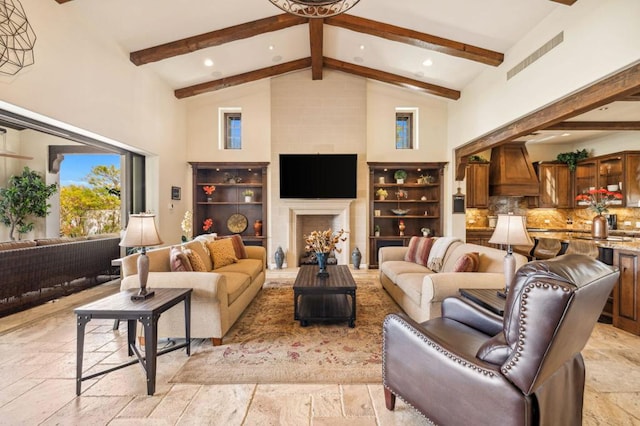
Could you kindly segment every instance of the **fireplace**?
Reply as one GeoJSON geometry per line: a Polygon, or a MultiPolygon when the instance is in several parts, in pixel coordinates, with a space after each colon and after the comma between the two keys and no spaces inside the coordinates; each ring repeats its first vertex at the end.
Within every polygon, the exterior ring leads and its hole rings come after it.
{"type": "MultiPolygon", "coordinates": [[[[312,230],[325,230],[330,228],[336,231],[342,229],[348,232],[350,221],[350,208],[351,200],[333,200],[329,201],[321,200],[309,200],[302,203],[285,203],[289,211],[289,251],[290,255],[288,261],[297,266],[299,266],[301,258],[305,256],[305,248],[304,235],[308,235],[312,230]]],[[[338,264],[347,265],[349,262],[349,240],[339,243],[338,247],[342,249],[342,253],[335,253],[338,264]]]]}

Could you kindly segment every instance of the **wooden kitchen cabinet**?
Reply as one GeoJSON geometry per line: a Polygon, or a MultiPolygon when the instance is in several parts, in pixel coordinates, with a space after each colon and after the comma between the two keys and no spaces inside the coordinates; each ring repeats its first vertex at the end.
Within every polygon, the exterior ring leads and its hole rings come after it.
{"type": "MultiPolygon", "coordinates": [[[[613,207],[638,207],[640,200],[640,160],[640,151],[625,151],[582,160],[577,164],[574,181],[574,194],[578,195],[588,192],[590,188],[605,189],[610,185],[617,185],[623,198],[612,203],[613,207]]],[[[575,201],[574,207],[584,207],[589,203],[575,201]]]]}
{"type": "Polygon", "coordinates": [[[615,285],[613,295],[613,325],[626,331],[640,336],[640,294],[638,270],[638,252],[623,250],[614,250],[614,265],[618,267],[620,271],[619,282],[615,285]]]}
{"type": "Polygon", "coordinates": [[[470,208],[489,208],[489,173],[490,163],[486,162],[487,163],[470,163],[467,167],[466,173],[467,207],[470,208]]]}
{"type": "Polygon", "coordinates": [[[540,184],[540,192],[537,207],[550,208],[570,208],[574,206],[572,186],[572,176],[567,164],[563,163],[549,162],[539,162],[535,167],[537,171],[540,184]]]}

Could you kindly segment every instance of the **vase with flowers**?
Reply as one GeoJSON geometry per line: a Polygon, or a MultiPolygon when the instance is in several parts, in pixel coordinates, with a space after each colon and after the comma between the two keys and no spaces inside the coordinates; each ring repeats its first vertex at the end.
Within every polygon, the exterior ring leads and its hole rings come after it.
{"type": "Polygon", "coordinates": [[[326,264],[327,258],[332,251],[341,252],[341,249],[337,247],[337,244],[342,241],[346,241],[345,231],[341,229],[341,230],[334,233],[331,229],[323,231],[313,231],[308,235],[304,235],[306,250],[315,252],[318,262],[319,270],[317,276],[320,277],[325,277],[329,275],[326,269],[326,264]]]}
{"type": "Polygon", "coordinates": [[[202,229],[207,233],[212,233],[213,221],[211,218],[206,218],[203,222],[203,224],[202,229]]]}
{"type": "Polygon", "coordinates": [[[575,198],[579,205],[585,205],[591,210],[598,214],[592,219],[592,237],[598,239],[606,239],[608,236],[608,232],[607,221],[603,214],[608,212],[608,209],[611,204],[618,203],[620,204],[623,197],[621,193],[607,190],[607,189],[602,188],[600,189],[591,189],[586,193],[580,194],[575,198]]]}
{"type": "Polygon", "coordinates": [[[209,202],[212,201],[212,195],[216,188],[214,185],[205,185],[204,187],[203,185],[203,190],[205,193],[207,197],[207,201],[209,202]]]}
{"type": "Polygon", "coordinates": [[[388,195],[388,191],[383,188],[380,188],[376,190],[376,196],[378,196],[379,200],[385,200],[388,195]]]}
{"type": "Polygon", "coordinates": [[[183,219],[181,223],[181,228],[183,232],[182,239],[181,237],[182,242],[184,242],[189,241],[189,240],[192,236],[192,215],[191,211],[187,210],[184,215],[183,219]]]}

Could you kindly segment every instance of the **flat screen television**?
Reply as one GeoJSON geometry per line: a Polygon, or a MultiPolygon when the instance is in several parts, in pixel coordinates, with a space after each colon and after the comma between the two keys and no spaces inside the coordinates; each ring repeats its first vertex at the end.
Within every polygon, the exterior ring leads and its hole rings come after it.
{"type": "Polygon", "coordinates": [[[357,154],[280,154],[279,164],[280,168],[280,198],[320,199],[343,198],[357,198],[357,154]]]}

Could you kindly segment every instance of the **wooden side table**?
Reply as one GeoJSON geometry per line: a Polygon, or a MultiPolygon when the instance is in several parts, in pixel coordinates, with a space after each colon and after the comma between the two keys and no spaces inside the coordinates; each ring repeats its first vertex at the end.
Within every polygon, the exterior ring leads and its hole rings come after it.
{"type": "Polygon", "coordinates": [[[506,299],[498,296],[496,289],[460,289],[459,291],[461,296],[470,300],[490,311],[503,317],[506,299]]]}
{"type": "Polygon", "coordinates": [[[160,288],[155,290],[155,296],[145,300],[139,301],[131,301],[131,295],[138,293],[137,289],[126,290],[75,309],[74,311],[77,316],[77,359],[76,394],[81,395],[81,382],[122,368],[140,362],[145,371],[147,383],[147,395],[153,395],[155,391],[156,373],[156,362],[157,356],[186,347],[187,356],[190,356],[190,342],[191,288],[160,288]],[[128,356],[136,355],[136,359],[90,375],[82,377],[83,352],[85,329],[87,323],[93,318],[102,319],[127,320],[128,356]],[[184,300],[185,320],[185,343],[174,346],[157,352],[157,324],[161,314],[184,300]],[[140,321],[143,325],[145,338],[145,353],[143,357],[135,345],[136,331],[136,321],[140,321]]]}

